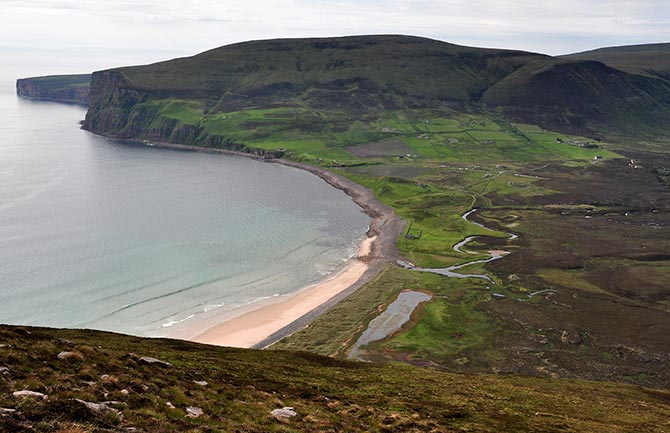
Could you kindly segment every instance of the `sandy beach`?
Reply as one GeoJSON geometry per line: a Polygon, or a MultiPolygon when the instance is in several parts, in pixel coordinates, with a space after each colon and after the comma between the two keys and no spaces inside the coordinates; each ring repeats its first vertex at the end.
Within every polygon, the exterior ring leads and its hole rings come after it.
{"type": "Polygon", "coordinates": [[[279,331],[325,303],[351,286],[359,280],[370,267],[362,259],[369,256],[375,236],[366,238],[361,244],[357,258],[352,259],[342,271],[324,281],[308,287],[294,294],[277,301],[260,306],[239,316],[227,320],[211,328],[191,340],[199,342],[216,345],[247,348],[253,347],[271,335],[279,331]]]}

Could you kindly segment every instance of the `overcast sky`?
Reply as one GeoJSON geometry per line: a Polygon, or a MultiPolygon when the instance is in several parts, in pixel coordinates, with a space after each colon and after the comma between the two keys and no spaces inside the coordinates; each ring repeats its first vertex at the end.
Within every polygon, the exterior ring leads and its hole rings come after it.
{"type": "Polygon", "coordinates": [[[562,54],[605,46],[670,41],[670,0],[425,0],[286,0],[280,1],[258,0],[137,0],[0,0],[0,45],[28,47],[80,47],[149,49],[175,53],[192,54],[211,48],[243,40],[289,37],[307,37],[358,34],[405,34],[423,36],[465,45],[522,49],[550,54],[562,54]]]}

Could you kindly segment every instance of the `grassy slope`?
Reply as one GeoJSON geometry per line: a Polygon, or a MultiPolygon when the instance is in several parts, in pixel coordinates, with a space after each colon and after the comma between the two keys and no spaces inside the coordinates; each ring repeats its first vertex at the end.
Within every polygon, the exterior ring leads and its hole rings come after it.
{"type": "Polygon", "coordinates": [[[670,393],[638,387],[600,383],[503,376],[471,376],[448,374],[399,365],[385,366],[345,362],[303,353],[256,351],[220,348],[179,341],[143,339],[100,332],[7,327],[0,328],[0,366],[8,366],[9,372],[0,375],[0,407],[17,409],[16,413],[0,415],[0,430],[5,431],[68,432],[119,431],[134,428],[141,432],[210,432],[219,431],[264,432],[331,431],[406,432],[430,431],[435,432],[467,431],[488,432],[662,432],[670,428],[670,393]],[[75,398],[93,402],[114,401],[110,405],[122,410],[123,418],[113,415],[95,416],[76,403],[75,398]],[[283,422],[270,418],[270,411],[284,406],[293,406],[299,416],[283,422]],[[48,394],[48,400],[14,398],[10,392],[27,389],[48,394]],[[141,356],[151,356],[172,363],[173,367],[147,366],[138,361],[141,356]],[[185,417],[188,406],[203,408],[204,415],[195,419],[185,417]],[[58,360],[57,355],[64,350],[79,353],[83,359],[58,360]],[[193,382],[205,380],[208,384],[203,386],[193,382]]]}
{"type": "MultiPolygon", "coordinates": [[[[594,61],[569,61],[554,59],[550,61],[531,62],[488,89],[481,100],[493,109],[499,107],[508,116],[517,120],[562,130],[573,131],[591,130],[606,134],[615,131],[638,137],[645,135],[661,136],[667,133],[667,119],[670,114],[670,82],[660,78],[627,73],[594,61]]],[[[665,55],[664,59],[670,59],[670,55],[665,55]]]]}

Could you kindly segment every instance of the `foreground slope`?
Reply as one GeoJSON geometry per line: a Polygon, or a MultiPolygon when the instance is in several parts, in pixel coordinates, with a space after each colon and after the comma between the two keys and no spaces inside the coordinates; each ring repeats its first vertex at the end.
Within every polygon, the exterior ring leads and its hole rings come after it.
{"type": "Polygon", "coordinates": [[[422,431],[533,432],[662,432],[670,428],[670,396],[668,392],[626,385],[502,376],[468,376],[442,373],[400,365],[386,366],[345,362],[303,353],[267,352],[222,348],[177,341],[145,339],[92,331],[58,330],[1,326],[0,335],[0,430],[7,432],[29,431],[48,432],[138,431],[143,432],[203,432],[226,431],[253,432],[333,431],[405,432],[422,431]],[[269,415],[273,409],[293,406],[297,416],[279,421],[269,415]],[[12,396],[14,392],[26,390],[46,394],[45,398],[12,396]],[[169,363],[142,361],[143,356],[169,363]]]}

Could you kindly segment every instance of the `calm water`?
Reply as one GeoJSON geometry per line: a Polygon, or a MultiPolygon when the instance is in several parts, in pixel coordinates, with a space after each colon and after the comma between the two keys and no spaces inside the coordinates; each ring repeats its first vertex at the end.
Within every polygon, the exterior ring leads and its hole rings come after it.
{"type": "MultiPolygon", "coordinates": [[[[14,95],[14,81],[17,77],[56,72],[54,62],[27,64],[26,55],[3,49],[0,67],[0,323],[96,328],[143,335],[164,335],[175,323],[194,320],[261,299],[294,291],[338,269],[354,252],[370,221],[348,197],[314,176],[295,169],[240,158],[163,150],[106,140],[78,129],[86,110],[77,106],[21,100],[14,95]]],[[[107,65],[100,58],[81,60],[81,69],[59,69],[65,72],[84,72],[107,65]]]]}

